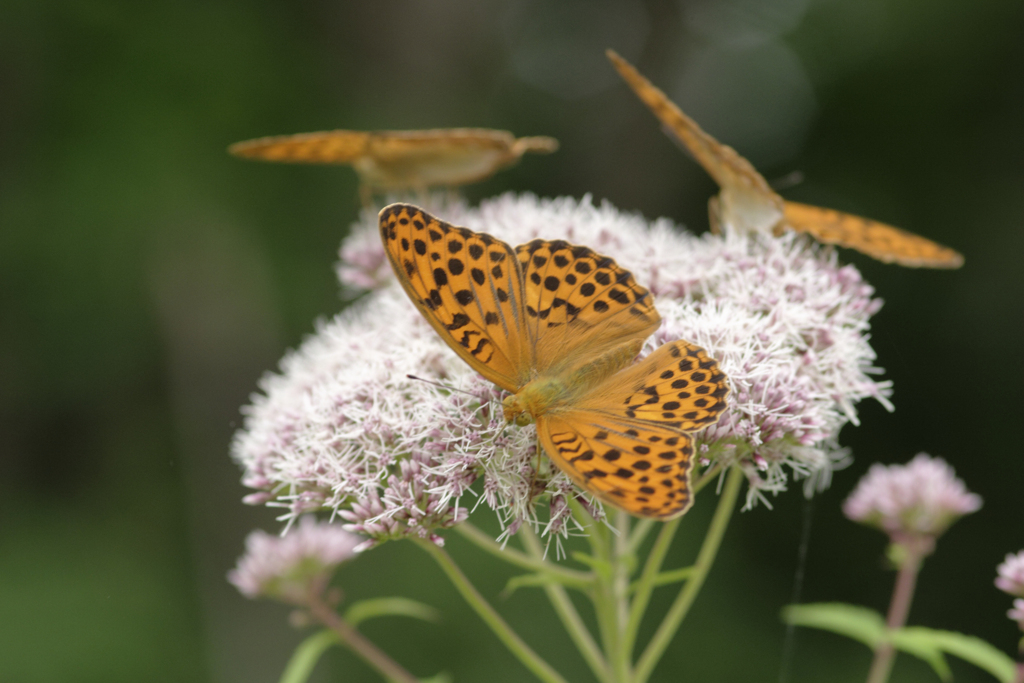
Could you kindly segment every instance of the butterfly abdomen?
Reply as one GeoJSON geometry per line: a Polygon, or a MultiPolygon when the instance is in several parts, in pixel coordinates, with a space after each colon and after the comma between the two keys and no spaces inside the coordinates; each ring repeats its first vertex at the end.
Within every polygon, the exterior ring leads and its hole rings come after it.
{"type": "Polygon", "coordinates": [[[612,348],[591,362],[587,363],[571,372],[566,381],[567,385],[578,389],[581,393],[585,393],[604,380],[631,364],[636,358],[644,344],[644,339],[635,339],[612,348]]]}

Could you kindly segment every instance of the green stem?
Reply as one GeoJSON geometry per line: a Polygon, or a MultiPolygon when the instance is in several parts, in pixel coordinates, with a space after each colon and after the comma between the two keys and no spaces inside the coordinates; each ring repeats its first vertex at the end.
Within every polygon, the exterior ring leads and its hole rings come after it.
{"type": "Polygon", "coordinates": [[[724,465],[720,462],[716,462],[713,466],[697,477],[695,477],[691,487],[692,489],[692,495],[694,496],[711,481],[715,479],[722,472],[724,465]]]}
{"type": "Polygon", "coordinates": [[[665,557],[680,523],[681,517],[664,523],[649,554],[640,578],[637,584],[624,637],[626,647],[631,658],[634,649],[638,632],[644,615],[655,586],[657,577],[665,557]]]}
{"type": "Polygon", "coordinates": [[[573,498],[569,498],[569,504],[573,515],[584,528],[588,530],[586,535],[593,554],[595,558],[603,558],[607,559],[607,552],[605,539],[603,535],[604,525],[598,523],[583,506],[573,498]]]}
{"type": "MultiPolygon", "coordinates": [[[[654,588],[658,586],[675,581],[677,576],[687,579],[693,572],[693,567],[687,567],[662,576],[659,572],[682,518],[677,518],[663,524],[655,543],[651,550],[641,576],[632,588],[635,593],[625,634],[625,644],[631,657],[641,623],[654,588]]],[[[723,466],[717,461],[712,467],[696,478],[692,486],[693,497],[710,481],[717,477],[723,466]]],[[[655,521],[651,519],[645,519],[638,524],[631,542],[634,553],[655,521]]]]}
{"type": "MultiPolygon", "coordinates": [[[[580,653],[599,681],[603,683],[610,683],[607,664],[600,650],[576,609],[564,587],[556,584],[545,584],[544,589],[553,607],[580,653]]],[[[543,550],[539,540],[528,525],[523,525],[519,532],[523,543],[530,555],[536,558],[542,557],[543,550]]]]}
{"type": "Polygon", "coordinates": [[[626,630],[630,614],[629,591],[629,549],[630,515],[625,511],[617,510],[615,520],[618,533],[614,540],[614,553],[611,559],[613,568],[610,587],[614,618],[616,652],[612,663],[617,682],[628,683],[631,677],[632,652],[626,641],[626,630]]]}
{"type": "Polygon", "coordinates": [[[633,683],[645,683],[650,676],[692,604],[704,581],[713,563],[736,502],[744,475],[740,468],[734,466],[729,473],[712,521],[693,567],[693,573],[680,592],[637,663],[633,683]]]}
{"type": "Polygon", "coordinates": [[[596,521],[578,501],[571,498],[569,502],[574,516],[585,530],[595,564],[595,579],[590,596],[594,607],[603,650],[608,660],[609,676],[615,681],[617,642],[617,634],[614,599],[611,593],[610,584],[612,580],[610,572],[612,564],[606,525],[596,521]]]}
{"type": "Polygon", "coordinates": [[[365,662],[377,671],[387,680],[394,683],[419,683],[418,679],[398,664],[329,607],[319,596],[319,592],[309,600],[308,607],[311,615],[334,632],[339,640],[365,662]]]}
{"type": "Polygon", "coordinates": [[[637,521],[634,526],[629,541],[629,552],[636,555],[640,546],[656,523],[656,520],[649,518],[645,518],[637,521]]]}
{"type": "MultiPolygon", "coordinates": [[[[603,649],[608,662],[611,679],[617,681],[617,634],[614,598],[612,594],[610,577],[606,571],[601,571],[591,596],[597,618],[603,649]]],[[[600,559],[605,566],[610,565],[610,557],[603,555],[600,559]]]]}
{"type": "MultiPolygon", "coordinates": [[[[653,583],[655,587],[681,582],[686,580],[693,574],[693,566],[689,567],[684,567],[660,573],[654,578],[653,583]]],[[[636,591],[639,586],[639,579],[631,585],[631,591],[636,591]]]]}
{"type": "Polygon", "coordinates": [[[322,654],[332,646],[340,644],[339,635],[328,628],[311,636],[301,643],[293,654],[287,665],[279,683],[305,683],[309,677],[322,654]]]}
{"type": "Polygon", "coordinates": [[[478,547],[499,558],[514,565],[530,570],[554,576],[564,583],[580,588],[587,588],[592,582],[594,576],[590,573],[566,568],[544,560],[543,555],[529,556],[513,548],[505,547],[495,541],[489,535],[467,522],[463,522],[453,527],[458,533],[478,547]]]}
{"type": "Polygon", "coordinates": [[[520,638],[477,590],[448,554],[434,543],[423,539],[412,539],[435,559],[463,597],[512,653],[539,679],[548,683],[566,683],[565,679],[537,654],[520,638]]]}

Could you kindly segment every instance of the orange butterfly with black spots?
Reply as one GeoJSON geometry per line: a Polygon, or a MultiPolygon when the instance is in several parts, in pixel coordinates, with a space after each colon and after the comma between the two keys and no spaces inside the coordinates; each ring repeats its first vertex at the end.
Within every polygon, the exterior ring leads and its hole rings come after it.
{"type": "Polygon", "coordinates": [[[542,136],[517,138],[507,131],[484,129],[438,129],[418,131],[362,131],[340,130],[267,137],[235,143],[228,148],[231,154],[241,157],[266,161],[320,164],[349,164],[358,172],[364,204],[369,205],[371,193],[444,186],[452,187],[484,180],[500,170],[516,164],[525,153],[550,153],[558,149],[558,140],[542,136]]]}
{"type": "Polygon", "coordinates": [[[730,147],[723,145],[703,130],[632,66],[610,49],[607,55],[626,82],[662,123],[670,134],[682,143],[720,186],[721,192],[709,202],[712,230],[723,224],[747,232],[778,232],[787,229],[808,233],[821,242],[855,249],[880,261],[911,267],[958,268],[963,264],[963,256],[954,250],[915,234],[880,222],[831,209],[783,200],[749,162],[730,147]]]}
{"type": "Polygon", "coordinates": [[[405,292],[438,334],[469,366],[510,394],[503,403],[506,420],[522,425],[535,422],[542,451],[579,486],[609,504],[641,517],[665,519],[683,514],[692,504],[690,477],[694,456],[692,433],[716,422],[726,406],[729,392],[726,376],[704,349],[683,340],[666,343],[639,362],[634,362],[645,341],[661,324],[650,293],[611,258],[563,241],[535,240],[514,248],[490,235],[447,224],[412,205],[392,204],[378,214],[384,249],[405,292]]]}

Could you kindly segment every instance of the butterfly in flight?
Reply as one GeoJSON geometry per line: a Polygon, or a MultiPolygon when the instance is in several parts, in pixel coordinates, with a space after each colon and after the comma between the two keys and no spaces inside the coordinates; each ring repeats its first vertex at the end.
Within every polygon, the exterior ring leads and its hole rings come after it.
{"type": "Polygon", "coordinates": [[[267,137],[235,143],[228,148],[231,155],[267,161],[320,164],[350,164],[359,175],[364,204],[368,205],[371,193],[444,186],[452,187],[484,180],[499,170],[514,165],[526,152],[549,153],[559,148],[557,140],[544,136],[516,138],[508,131],[484,129],[439,129],[419,131],[381,131],[373,132],[340,130],[267,137]]]}
{"type": "Polygon", "coordinates": [[[638,363],[634,362],[646,339],[658,328],[661,320],[649,292],[611,258],[563,241],[534,240],[514,248],[490,235],[447,224],[410,204],[391,204],[379,213],[379,226],[386,253],[406,293],[442,339],[478,373],[509,393],[503,404],[505,419],[523,425],[535,421],[539,444],[548,457],[580,487],[606,502],[641,517],[665,519],[683,514],[693,504],[690,477],[694,454],[692,433],[716,422],[725,408],[729,391],[726,376],[704,349],[682,340],[665,343],[638,363]]]}
{"type": "Polygon", "coordinates": [[[709,202],[712,230],[716,232],[720,224],[748,232],[771,232],[778,234],[785,228],[810,234],[820,242],[852,248],[880,261],[911,267],[958,268],[963,264],[963,256],[954,250],[912,233],[880,222],[831,209],[782,200],[749,162],[730,147],[720,143],[704,131],[632,66],[610,49],[607,55],[626,82],[662,123],[668,133],[684,145],[720,186],[721,192],[709,202]]]}

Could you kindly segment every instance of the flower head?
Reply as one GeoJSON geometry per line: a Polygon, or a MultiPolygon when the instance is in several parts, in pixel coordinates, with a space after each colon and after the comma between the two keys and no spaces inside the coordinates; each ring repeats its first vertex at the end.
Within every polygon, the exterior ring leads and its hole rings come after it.
{"type": "MultiPolygon", "coordinates": [[[[527,521],[548,533],[566,534],[571,525],[568,500],[581,494],[570,480],[537,453],[534,427],[506,426],[501,413],[502,392],[480,377],[442,341],[408,299],[386,266],[375,217],[366,212],[342,247],[341,279],[346,288],[372,290],[283,360],[280,373],[265,376],[232,449],[244,472],[243,483],[266,495],[253,501],[285,507],[289,516],[320,507],[336,511],[355,530],[378,541],[410,535],[439,540],[434,531],[461,522],[471,507],[483,504],[497,511],[508,531],[527,521]],[[538,518],[535,501],[546,493],[547,512],[538,518]],[[454,390],[406,378],[410,374],[445,384],[454,390]]],[[[700,455],[708,462],[719,460],[744,467],[751,485],[748,503],[786,488],[790,473],[821,486],[844,454],[834,445],[841,426],[856,419],[856,403],[871,396],[888,405],[889,383],[872,380],[874,353],[868,342],[868,321],[881,305],[855,268],[838,264],[835,253],[789,231],[779,238],[687,234],[664,218],[651,222],[586,198],[545,200],[507,194],[470,208],[459,202],[430,209],[448,222],[489,233],[513,245],[537,238],[566,239],[612,257],[653,293],[664,323],[646,344],[644,355],[667,340],[682,338],[705,347],[728,375],[732,390],[729,406],[717,424],[696,435],[700,455]]]]}
{"type": "Polygon", "coordinates": [[[340,525],[317,521],[311,516],[306,516],[282,537],[257,530],[250,533],[245,542],[247,551],[239,558],[237,567],[228,573],[228,580],[249,598],[268,597],[292,604],[305,604],[310,591],[322,587],[338,565],[354,556],[363,539],[342,529],[340,525]]]}
{"type": "Polygon", "coordinates": [[[1015,555],[1011,554],[1007,555],[1005,561],[997,567],[997,572],[998,576],[995,580],[996,587],[1005,592],[1018,597],[1024,598],[1024,549],[1015,555]]]}
{"type": "Polygon", "coordinates": [[[977,511],[982,506],[982,499],[976,494],[968,492],[962,480],[956,478],[954,470],[944,460],[920,453],[906,465],[873,465],[844,503],[843,512],[849,519],[885,530],[895,541],[916,537],[938,538],[958,517],[977,511]]]}

